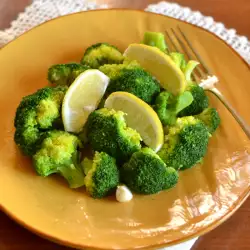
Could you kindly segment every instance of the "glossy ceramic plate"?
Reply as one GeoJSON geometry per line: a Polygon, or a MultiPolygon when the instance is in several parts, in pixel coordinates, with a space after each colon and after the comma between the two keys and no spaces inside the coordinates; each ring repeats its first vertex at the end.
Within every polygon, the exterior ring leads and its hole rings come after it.
{"type": "Polygon", "coordinates": [[[95,200],[86,195],[84,190],[70,190],[63,180],[57,177],[44,178],[37,176],[31,166],[31,161],[23,156],[15,145],[13,139],[14,132],[13,121],[15,110],[22,97],[47,84],[46,75],[48,67],[53,64],[80,60],[84,51],[89,45],[99,42],[106,42],[116,45],[123,51],[130,43],[141,41],[144,31],[164,31],[179,24],[192,40],[195,46],[206,60],[209,66],[220,79],[219,88],[246,120],[250,123],[249,107],[250,101],[250,71],[248,65],[230,48],[222,41],[210,33],[186,23],[165,16],[130,10],[103,10],[80,13],[59,18],[46,23],[30,31],[6,46],[0,52],[0,74],[1,78],[0,105],[1,122],[0,127],[0,186],[0,203],[3,210],[16,221],[37,234],[59,243],[79,248],[121,249],[150,248],[174,244],[202,234],[212,229],[231,215],[249,195],[250,167],[250,145],[249,141],[238,125],[219,101],[211,96],[211,104],[218,109],[222,119],[222,124],[210,141],[209,149],[203,164],[181,172],[178,185],[169,191],[149,196],[135,196],[131,202],[124,204],[116,202],[114,198],[95,200]]]}

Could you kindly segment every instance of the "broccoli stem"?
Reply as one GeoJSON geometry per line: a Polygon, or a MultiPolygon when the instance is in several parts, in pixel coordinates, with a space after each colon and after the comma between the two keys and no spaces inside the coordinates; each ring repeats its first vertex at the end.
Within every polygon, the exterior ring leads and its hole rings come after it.
{"type": "Polygon", "coordinates": [[[184,92],[177,97],[175,107],[175,113],[176,115],[182,110],[189,106],[193,101],[193,97],[191,93],[192,92],[186,91],[184,92]]]}
{"type": "Polygon", "coordinates": [[[156,102],[155,109],[159,117],[159,118],[164,126],[168,125],[172,125],[176,122],[177,116],[177,114],[191,104],[193,100],[193,98],[192,94],[188,91],[186,91],[176,97],[172,96],[171,94],[166,91],[162,91],[156,99],[156,102]]]}
{"type": "Polygon", "coordinates": [[[72,188],[78,188],[84,185],[84,178],[85,176],[81,168],[81,166],[79,163],[79,154],[77,151],[73,153],[72,158],[71,157],[72,163],[70,164],[66,164],[61,166],[57,168],[58,173],[60,173],[67,181],[71,189],[72,188]]]}
{"type": "Polygon", "coordinates": [[[166,41],[165,43],[165,38],[163,34],[159,32],[146,32],[144,33],[143,44],[145,44],[151,46],[153,46],[159,48],[161,51],[166,52],[167,48],[166,41]]]}
{"type": "Polygon", "coordinates": [[[183,71],[184,74],[187,82],[191,82],[192,80],[192,76],[191,78],[192,73],[195,68],[199,63],[199,62],[193,60],[189,60],[187,64],[183,71]]]}
{"type": "Polygon", "coordinates": [[[178,67],[182,69],[186,67],[186,63],[185,59],[184,54],[177,52],[172,52],[169,54],[171,58],[177,66],[178,67]]]}
{"type": "Polygon", "coordinates": [[[89,171],[90,170],[91,170],[93,162],[94,161],[87,158],[84,158],[82,162],[81,161],[81,165],[85,175],[87,175],[89,171]]]}
{"type": "Polygon", "coordinates": [[[84,185],[84,176],[83,172],[79,169],[73,164],[69,165],[66,165],[58,168],[58,172],[66,179],[71,189],[72,188],[78,188],[84,185]]]}

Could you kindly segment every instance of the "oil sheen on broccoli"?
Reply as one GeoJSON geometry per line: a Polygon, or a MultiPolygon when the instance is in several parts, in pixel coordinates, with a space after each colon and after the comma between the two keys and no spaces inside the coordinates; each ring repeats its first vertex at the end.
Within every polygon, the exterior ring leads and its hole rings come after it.
{"type": "Polygon", "coordinates": [[[186,169],[191,167],[202,160],[206,153],[209,139],[210,135],[208,130],[204,123],[198,119],[191,116],[189,117],[178,118],[176,123],[174,126],[170,127],[168,133],[165,137],[165,141],[163,146],[158,154],[166,164],[168,168],[169,167],[173,167],[177,170],[182,169],[186,169]]]}
{"type": "Polygon", "coordinates": [[[201,114],[194,116],[199,119],[206,125],[208,129],[211,134],[215,132],[218,127],[220,123],[220,118],[218,113],[216,109],[214,108],[206,108],[201,114]]]}
{"type": "Polygon", "coordinates": [[[119,172],[114,158],[103,152],[95,152],[94,158],[92,160],[85,158],[82,163],[85,175],[86,175],[85,180],[85,185],[88,193],[94,198],[100,198],[104,197],[108,195],[116,188],[119,183],[119,172]]]}
{"type": "Polygon", "coordinates": [[[68,63],[66,64],[57,64],[50,67],[48,71],[48,75],[47,77],[50,83],[57,85],[65,85],[69,86],[81,73],[90,68],[88,66],[77,63],[68,63]]]}
{"type": "Polygon", "coordinates": [[[200,113],[209,106],[209,101],[207,96],[203,88],[198,85],[194,83],[190,83],[186,89],[188,91],[190,91],[193,97],[193,102],[187,107],[180,112],[179,112],[178,116],[180,117],[187,116],[191,116],[196,115],[200,113]]]}
{"type": "Polygon", "coordinates": [[[107,43],[97,43],[87,48],[81,61],[82,64],[87,65],[92,68],[98,69],[101,65],[108,64],[119,64],[123,62],[124,58],[121,52],[114,46],[107,43]]]}
{"type": "Polygon", "coordinates": [[[107,95],[117,91],[123,91],[131,93],[138,97],[147,103],[151,104],[156,96],[160,91],[160,86],[158,82],[147,72],[143,69],[135,62],[127,63],[117,65],[104,65],[98,69],[111,78],[110,79],[110,82],[106,92],[107,95]]]}
{"type": "Polygon", "coordinates": [[[188,91],[182,92],[184,93],[177,95],[179,96],[175,96],[170,93],[166,91],[162,91],[157,97],[155,102],[154,109],[158,115],[159,118],[164,126],[170,125],[174,125],[176,121],[178,113],[182,110],[187,107],[192,103],[193,99],[193,98],[192,94],[188,91]]]}
{"type": "Polygon", "coordinates": [[[116,159],[119,163],[120,162],[128,160],[130,156],[141,148],[140,142],[141,138],[137,132],[131,128],[127,127],[124,117],[124,113],[120,111],[116,111],[105,108],[103,108],[90,113],[87,123],[87,132],[88,140],[93,150],[101,152],[105,152],[116,159]]]}
{"type": "Polygon", "coordinates": [[[123,165],[121,169],[121,176],[122,180],[129,188],[135,192],[142,194],[152,194],[157,193],[165,189],[168,189],[174,186],[178,181],[178,173],[175,169],[171,168],[167,168],[165,163],[162,160],[152,149],[148,148],[144,148],[139,151],[134,153],[128,162],[123,165]]]}
{"type": "Polygon", "coordinates": [[[68,88],[59,86],[54,88],[50,87],[46,87],[39,90],[33,94],[24,97],[17,108],[15,117],[14,124],[16,128],[14,139],[17,145],[19,145],[24,154],[29,155],[34,154],[39,146],[41,140],[44,135],[44,131],[52,128],[54,124],[60,117],[60,111],[63,98],[67,89],[68,88]]]}
{"type": "Polygon", "coordinates": [[[51,174],[57,173],[64,177],[67,181],[71,189],[72,188],[77,188],[84,185],[84,174],[81,168],[79,160],[79,155],[78,148],[80,145],[80,141],[76,136],[64,131],[52,130],[47,132],[45,137],[42,143],[40,148],[33,157],[33,164],[35,169],[38,174],[45,177],[51,174]]]}

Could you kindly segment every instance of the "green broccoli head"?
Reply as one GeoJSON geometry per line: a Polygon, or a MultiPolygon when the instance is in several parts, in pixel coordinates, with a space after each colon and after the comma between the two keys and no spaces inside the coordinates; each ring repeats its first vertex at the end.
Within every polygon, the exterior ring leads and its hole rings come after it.
{"type": "Polygon", "coordinates": [[[55,88],[47,87],[37,91],[36,93],[30,95],[23,98],[16,111],[14,122],[16,129],[14,139],[17,145],[19,145],[23,152],[27,155],[33,155],[39,145],[40,137],[43,137],[43,131],[52,127],[55,121],[59,121],[57,120],[60,119],[60,110],[63,98],[67,89],[66,87],[57,87],[55,88]]]}
{"type": "Polygon", "coordinates": [[[88,67],[90,66],[80,64],[78,63],[68,63],[66,64],[57,64],[50,67],[48,71],[48,75],[47,77],[49,82],[53,84],[60,85],[64,85],[69,86],[81,73],[90,68],[88,67]]]}
{"type": "Polygon", "coordinates": [[[209,101],[207,96],[203,88],[196,84],[192,83],[193,84],[189,84],[186,90],[191,92],[191,93],[193,97],[193,102],[187,107],[181,111],[178,115],[179,117],[196,115],[200,113],[209,106],[209,101]]]}
{"type": "Polygon", "coordinates": [[[88,140],[93,149],[100,152],[105,152],[111,156],[117,159],[118,162],[126,161],[134,152],[138,151],[141,147],[140,143],[141,139],[140,135],[134,130],[126,126],[123,112],[119,111],[110,110],[106,108],[102,108],[91,113],[88,118],[87,124],[86,124],[88,140]]]}
{"type": "Polygon", "coordinates": [[[184,93],[177,95],[179,96],[175,96],[170,93],[166,91],[162,91],[157,97],[155,103],[154,108],[159,118],[164,126],[171,125],[175,124],[177,117],[178,113],[185,108],[191,104],[193,100],[193,98],[192,94],[188,91],[182,92],[184,93]]]}
{"type": "Polygon", "coordinates": [[[207,128],[204,123],[194,117],[190,116],[177,119],[175,126],[170,127],[168,133],[165,137],[165,142],[158,154],[163,160],[166,163],[167,167],[172,167],[176,169],[176,170],[189,168],[202,160],[205,155],[207,150],[208,142],[210,135],[207,128]]]}
{"type": "Polygon", "coordinates": [[[143,69],[136,63],[132,62],[127,64],[117,65],[105,65],[99,68],[103,73],[109,76],[110,82],[106,92],[107,95],[117,91],[123,91],[131,93],[138,97],[149,104],[153,102],[154,98],[160,91],[160,86],[158,82],[147,72],[143,69]]]}
{"type": "MultiPolygon", "coordinates": [[[[139,151],[134,153],[131,157],[130,160],[121,167],[121,177],[124,183],[132,190],[138,193],[145,194],[152,194],[157,193],[165,189],[169,188],[173,186],[178,182],[178,178],[173,178],[173,173],[167,168],[165,164],[162,160],[152,149],[148,148],[144,148],[139,151]]],[[[174,174],[176,175],[175,170],[174,174]]]]}
{"type": "Polygon", "coordinates": [[[138,62],[134,60],[132,61],[128,60],[130,59],[125,58],[123,63],[121,64],[106,64],[99,67],[100,72],[101,71],[112,79],[117,79],[115,78],[119,77],[121,71],[125,69],[134,69],[141,68],[141,67],[138,62]]]}
{"type": "Polygon", "coordinates": [[[178,170],[177,172],[174,168],[170,167],[166,167],[165,182],[165,184],[163,188],[164,190],[169,189],[173,187],[177,184],[179,177],[178,170]]]}
{"type": "Polygon", "coordinates": [[[220,123],[220,117],[216,109],[214,108],[207,108],[201,113],[195,116],[195,117],[199,119],[206,125],[208,129],[211,134],[215,132],[218,127],[220,123]]]}
{"type": "Polygon", "coordinates": [[[95,152],[93,160],[85,158],[82,163],[84,171],[86,175],[85,180],[85,184],[87,191],[92,197],[97,198],[101,198],[106,196],[112,192],[116,188],[119,183],[119,173],[117,165],[115,159],[104,152],[95,152]]]}
{"type": "Polygon", "coordinates": [[[26,155],[32,155],[38,150],[43,139],[45,134],[45,132],[41,132],[40,130],[35,127],[26,127],[18,126],[16,129],[14,136],[14,140],[17,145],[21,148],[22,152],[26,155]]]}
{"type": "Polygon", "coordinates": [[[119,64],[123,62],[124,58],[120,51],[114,46],[107,43],[97,43],[87,48],[81,61],[82,64],[90,66],[92,68],[98,68],[102,65],[107,64],[119,64]]]}
{"type": "Polygon", "coordinates": [[[80,146],[80,142],[77,136],[76,136],[64,131],[52,130],[48,132],[47,131],[46,136],[42,142],[39,150],[33,156],[33,161],[34,167],[37,173],[42,176],[47,176],[54,173],[57,173],[61,175],[66,179],[68,183],[71,188],[76,188],[84,185],[84,175],[81,169],[79,161],[79,156],[78,147],[80,146]]]}

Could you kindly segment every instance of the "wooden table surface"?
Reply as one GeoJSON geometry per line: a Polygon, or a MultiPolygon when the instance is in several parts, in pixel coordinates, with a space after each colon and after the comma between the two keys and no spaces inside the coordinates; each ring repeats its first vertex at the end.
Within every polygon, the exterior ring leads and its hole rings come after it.
{"type": "MultiPolygon", "coordinates": [[[[250,250],[250,197],[234,215],[220,226],[211,232],[199,238],[191,250],[250,250]]],[[[214,17],[216,21],[223,22],[227,27],[234,28],[238,31],[239,34],[247,36],[250,38],[250,0],[179,0],[171,1],[168,2],[175,2],[184,6],[188,6],[194,10],[200,10],[203,14],[214,17]]],[[[1,212],[0,213],[0,250],[65,250],[70,248],[59,246],[38,237],[29,232],[18,225],[1,212]]],[[[31,3],[31,0],[0,0],[0,29],[8,28],[12,20],[14,20],[19,12],[23,11],[25,7],[31,3]]],[[[96,0],[97,3],[106,3],[111,7],[118,7],[142,9],[146,7],[148,4],[158,2],[154,0],[96,0]]]]}

